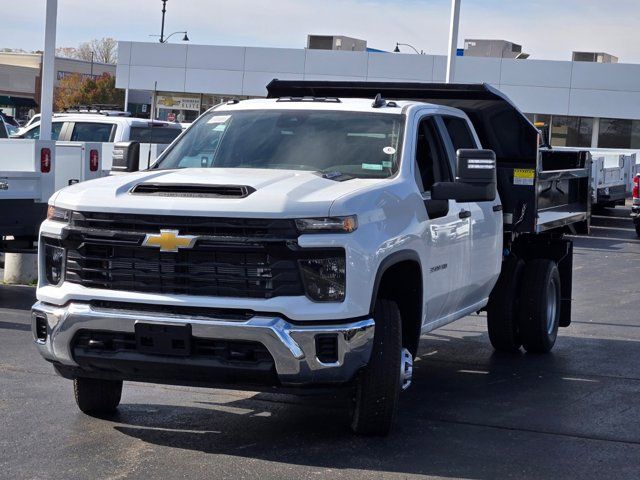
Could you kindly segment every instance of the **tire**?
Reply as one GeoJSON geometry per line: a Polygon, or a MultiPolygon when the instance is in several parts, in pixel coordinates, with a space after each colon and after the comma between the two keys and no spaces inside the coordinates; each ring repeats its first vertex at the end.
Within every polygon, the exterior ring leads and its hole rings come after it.
{"type": "Polygon", "coordinates": [[[105,380],[89,378],[76,378],[74,381],[74,394],[76,403],[79,409],[84,413],[90,414],[111,413],[115,411],[120,403],[123,383],[121,380],[105,380]]]}
{"type": "Polygon", "coordinates": [[[388,435],[393,424],[397,408],[401,386],[400,372],[402,343],[402,337],[401,318],[399,308],[394,301],[380,299],[376,301],[374,316],[375,322],[374,343],[370,361],[361,373],[358,379],[352,414],[351,428],[356,434],[384,436],[388,435]]]}
{"type": "Polygon", "coordinates": [[[537,259],[526,263],[522,277],[519,307],[519,326],[522,343],[528,353],[548,353],[553,347],[556,340],[559,323],[561,300],[561,288],[559,272],[556,263],[547,259],[537,259]]]}
{"type": "Polygon", "coordinates": [[[518,303],[520,282],[525,263],[521,260],[512,256],[505,260],[499,279],[491,293],[487,310],[487,322],[489,338],[491,343],[495,350],[505,352],[518,352],[522,344],[520,337],[518,321],[518,303]]]}
{"type": "Polygon", "coordinates": [[[635,225],[635,230],[638,237],[640,238],[640,222],[637,222],[633,225],[635,225]]]}

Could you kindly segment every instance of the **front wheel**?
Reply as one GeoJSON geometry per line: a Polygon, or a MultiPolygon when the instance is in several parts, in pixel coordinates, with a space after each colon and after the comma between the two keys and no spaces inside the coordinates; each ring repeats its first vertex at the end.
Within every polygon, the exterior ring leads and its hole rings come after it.
{"type": "Polygon", "coordinates": [[[390,300],[381,299],[376,302],[374,314],[375,324],[374,343],[370,361],[359,377],[353,406],[351,428],[355,433],[367,435],[388,435],[395,417],[401,386],[407,380],[401,376],[402,354],[402,338],[401,317],[399,309],[396,303],[390,300]]]}
{"type": "Polygon", "coordinates": [[[521,292],[519,308],[519,327],[522,343],[527,352],[534,353],[548,353],[553,347],[557,337],[561,306],[561,286],[559,273],[556,263],[547,259],[535,259],[526,263],[521,284],[521,292]]]}
{"type": "Polygon", "coordinates": [[[74,394],[77,406],[84,413],[90,413],[97,414],[114,412],[120,403],[123,383],[121,380],[105,380],[89,378],[76,378],[74,381],[74,394]]]}

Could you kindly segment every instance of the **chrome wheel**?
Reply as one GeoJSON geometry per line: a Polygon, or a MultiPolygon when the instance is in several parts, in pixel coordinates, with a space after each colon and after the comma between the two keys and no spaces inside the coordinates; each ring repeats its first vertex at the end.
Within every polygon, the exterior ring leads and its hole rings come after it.
{"type": "Polygon", "coordinates": [[[400,378],[401,386],[402,390],[408,389],[412,382],[413,366],[413,357],[411,353],[407,348],[403,348],[401,354],[401,360],[400,369],[401,367],[400,378]]]}
{"type": "Polygon", "coordinates": [[[554,278],[547,284],[547,312],[546,316],[547,324],[547,333],[551,335],[554,331],[558,316],[558,302],[557,300],[558,286],[554,278]]]}

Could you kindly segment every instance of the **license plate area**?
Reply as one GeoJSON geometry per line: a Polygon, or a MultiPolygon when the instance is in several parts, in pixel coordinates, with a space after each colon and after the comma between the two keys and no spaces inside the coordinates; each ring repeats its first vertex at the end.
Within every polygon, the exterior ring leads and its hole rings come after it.
{"type": "Polygon", "coordinates": [[[191,325],[154,324],[135,322],[135,333],[137,352],[158,355],[183,356],[187,356],[191,355],[192,347],[192,332],[191,325]]]}

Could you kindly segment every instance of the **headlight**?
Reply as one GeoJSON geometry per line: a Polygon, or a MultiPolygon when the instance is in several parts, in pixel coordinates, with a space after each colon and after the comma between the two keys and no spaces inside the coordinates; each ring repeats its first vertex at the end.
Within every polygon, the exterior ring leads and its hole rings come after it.
{"type": "Polygon", "coordinates": [[[68,223],[68,222],[72,213],[68,210],[56,207],[49,205],[47,212],[47,219],[53,221],[68,223]]]}
{"type": "Polygon", "coordinates": [[[350,215],[352,216],[336,217],[316,218],[296,219],[296,226],[301,233],[349,233],[355,231],[358,225],[356,215],[350,215]]]}
{"type": "Polygon", "coordinates": [[[64,248],[52,245],[44,244],[45,268],[45,273],[47,281],[50,285],[56,286],[62,283],[64,274],[65,254],[64,248]]]}
{"type": "Polygon", "coordinates": [[[306,292],[309,297],[315,301],[343,301],[345,296],[345,258],[342,256],[317,259],[305,259],[299,261],[306,292]]]}

